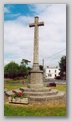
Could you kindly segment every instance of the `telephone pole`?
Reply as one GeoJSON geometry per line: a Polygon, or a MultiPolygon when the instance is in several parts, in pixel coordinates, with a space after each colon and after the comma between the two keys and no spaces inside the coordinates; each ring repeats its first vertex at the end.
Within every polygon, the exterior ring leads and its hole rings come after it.
{"type": "Polygon", "coordinates": [[[43,82],[44,80],[44,59],[42,59],[43,71],[43,82]]]}

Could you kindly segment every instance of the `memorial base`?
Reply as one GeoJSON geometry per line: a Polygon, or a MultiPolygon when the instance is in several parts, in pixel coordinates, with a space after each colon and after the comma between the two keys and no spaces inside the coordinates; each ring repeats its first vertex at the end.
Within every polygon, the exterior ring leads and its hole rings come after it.
{"type": "Polygon", "coordinates": [[[32,70],[30,73],[30,77],[29,78],[30,84],[28,84],[28,88],[40,88],[44,87],[43,80],[43,71],[38,70],[36,71],[32,70]]]}

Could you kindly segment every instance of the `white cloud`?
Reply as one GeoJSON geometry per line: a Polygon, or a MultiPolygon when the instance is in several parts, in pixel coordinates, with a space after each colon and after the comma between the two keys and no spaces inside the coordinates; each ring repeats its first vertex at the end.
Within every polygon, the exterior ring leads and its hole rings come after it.
{"type": "Polygon", "coordinates": [[[9,8],[5,7],[4,8],[4,13],[10,13],[10,12],[9,8]]]}
{"type": "MultiPolygon", "coordinates": [[[[35,11],[36,11],[36,16],[38,12],[39,20],[40,21],[44,21],[44,27],[39,27],[39,60],[40,58],[39,62],[42,63],[42,59],[45,58],[45,60],[45,65],[49,65],[54,66],[58,65],[58,61],[60,60],[61,56],[65,54],[65,51],[58,55],[53,58],[50,59],[50,61],[46,59],[46,57],[48,57],[66,48],[66,8],[65,4],[59,4],[61,5],[55,4],[55,5],[53,4],[49,5],[43,4],[45,5],[37,5],[33,7],[35,8],[30,10],[35,11]]],[[[8,54],[8,56],[9,57],[5,58],[5,63],[8,62],[9,62],[14,59],[14,61],[18,62],[18,63],[20,62],[22,58],[26,58],[32,61],[31,62],[32,64],[33,56],[33,50],[34,32],[34,28],[29,28],[29,23],[33,23],[34,22],[34,18],[33,17],[19,16],[16,20],[10,21],[5,21],[4,26],[4,50],[5,54],[8,54]]]]}

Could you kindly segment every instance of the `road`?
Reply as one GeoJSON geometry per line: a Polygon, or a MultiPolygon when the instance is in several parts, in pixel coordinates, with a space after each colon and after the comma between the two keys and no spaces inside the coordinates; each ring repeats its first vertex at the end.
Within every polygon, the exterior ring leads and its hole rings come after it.
{"type": "Polygon", "coordinates": [[[47,80],[47,78],[44,82],[44,84],[46,84],[54,82],[57,84],[66,85],[66,80],[57,80],[53,79],[55,80],[51,79],[53,80],[47,80]]]}

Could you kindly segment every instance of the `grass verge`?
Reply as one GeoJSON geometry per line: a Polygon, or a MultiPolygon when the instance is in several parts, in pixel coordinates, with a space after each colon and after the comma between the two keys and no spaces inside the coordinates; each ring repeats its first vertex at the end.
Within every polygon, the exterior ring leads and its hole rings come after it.
{"type": "Polygon", "coordinates": [[[21,106],[17,105],[11,105],[5,104],[4,107],[4,116],[66,116],[66,107],[64,106],[58,107],[60,106],[55,107],[57,106],[52,107],[44,106],[27,106],[21,105],[23,106],[19,105],[21,106]]]}
{"type": "Polygon", "coordinates": [[[55,85],[57,86],[52,88],[55,89],[56,89],[60,91],[66,91],[66,85],[55,85]]]}

